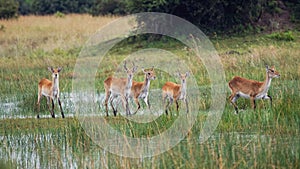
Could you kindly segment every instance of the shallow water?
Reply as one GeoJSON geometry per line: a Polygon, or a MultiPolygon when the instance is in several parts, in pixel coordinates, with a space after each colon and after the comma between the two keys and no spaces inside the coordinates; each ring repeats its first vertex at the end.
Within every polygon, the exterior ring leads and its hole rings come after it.
{"type": "MultiPolygon", "coordinates": [[[[63,110],[66,117],[83,116],[91,116],[96,115],[102,116],[106,115],[105,110],[104,102],[105,98],[105,93],[96,93],[91,96],[78,93],[61,93],[60,98],[62,105],[63,110]],[[87,108],[85,111],[84,107],[95,107],[92,111],[87,108]],[[83,111],[85,113],[79,113],[83,111]]],[[[138,99],[141,105],[141,109],[136,112],[137,108],[136,104],[133,100],[133,98],[130,98],[129,103],[131,114],[134,114],[134,116],[128,116],[131,120],[135,120],[135,115],[137,119],[138,118],[137,122],[146,123],[154,120],[164,113],[163,108],[161,96],[161,91],[158,89],[153,89],[149,97],[149,100],[151,107],[149,110],[146,105],[142,99],[138,99]],[[143,118],[143,115],[148,115],[148,118],[143,118]],[[153,117],[149,119],[149,116],[153,116],[153,117]]],[[[26,104],[26,111],[32,111],[30,112],[24,112],[24,104],[21,104],[25,101],[15,98],[17,97],[12,97],[0,100],[0,119],[35,118],[36,114],[36,105],[28,106],[26,104]]],[[[42,96],[41,105],[41,111],[40,116],[42,118],[51,118],[50,113],[46,104],[46,98],[42,96]],[[45,114],[45,112],[49,112],[49,114],[45,114]]],[[[113,102],[114,107],[118,109],[118,115],[126,116],[120,97],[117,97],[113,102]]],[[[56,100],[55,103],[55,116],[61,117],[60,110],[56,100]]],[[[109,111],[109,115],[113,116],[112,110],[110,104],[108,104],[109,111]]],[[[193,94],[191,94],[191,102],[198,100],[193,98],[193,94]]],[[[174,104],[171,106],[175,107],[174,104]]]]}
{"type": "MultiPolygon", "coordinates": [[[[48,131],[40,133],[20,133],[12,135],[8,135],[0,136],[1,141],[0,145],[0,155],[4,161],[12,161],[19,168],[97,168],[120,167],[124,165],[120,160],[129,161],[125,158],[114,156],[100,147],[86,140],[79,141],[81,136],[75,136],[62,130],[58,132],[52,132],[48,131]]],[[[246,166],[252,163],[253,156],[264,154],[270,158],[275,155],[271,152],[277,153],[281,153],[280,157],[285,158],[286,153],[290,154],[288,159],[285,160],[293,160],[292,157],[297,158],[297,148],[299,151],[300,138],[292,138],[285,136],[274,137],[266,135],[258,135],[255,133],[217,133],[211,136],[210,139],[202,144],[195,142],[190,142],[186,139],[182,140],[176,147],[176,148],[165,153],[171,154],[171,158],[167,160],[176,162],[177,158],[176,153],[187,153],[185,149],[190,148],[190,156],[196,154],[195,158],[197,159],[197,154],[203,156],[209,160],[212,160],[213,154],[225,154],[229,153],[234,156],[228,159],[237,162],[241,159],[248,160],[246,166]]],[[[139,160],[142,164],[142,166],[149,166],[157,157],[164,158],[170,158],[169,156],[165,157],[163,154],[158,156],[143,158],[139,160]]],[[[257,162],[263,162],[257,159],[256,158],[257,162]]],[[[223,157],[224,160],[229,157],[223,157]]],[[[276,155],[274,158],[278,158],[276,155]]],[[[204,166],[205,164],[199,165],[204,166]]]]}

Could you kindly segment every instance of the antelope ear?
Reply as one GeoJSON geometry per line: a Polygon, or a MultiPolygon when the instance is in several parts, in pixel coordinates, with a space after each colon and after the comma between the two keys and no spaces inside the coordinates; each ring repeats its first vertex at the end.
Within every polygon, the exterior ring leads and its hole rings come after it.
{"type": "Polygon", "coordinates": [[[138,67],[139,66],[134,66],[133,68],[133,72],[136,72],[138,67]]]}
{"type": "Polygon", "coordinates": [[[58,67],[57,71],[60,72],[62,69],[62,67],[58,67]]]}
{"type": "Polygon", "coordinates": [[[143,73],[146,73],[143,67],[142,69],[143,73]]]}
{"type": "Polygon", "coordinates": [[[53,72],[53,67],[48,67],[48,69],[52,74],[53,72]]]}
{"type": "Polygon", "coordinates": [[[273,70],[275,70],[275,66],[274,65],[270,68],[273,70]]]}
{"type": "Polygon", "coordinates": [[[126,59],[124,62],[124,66],[123,64],[125,71],[128,71],[128,69],[126,65],[126,59]]]}

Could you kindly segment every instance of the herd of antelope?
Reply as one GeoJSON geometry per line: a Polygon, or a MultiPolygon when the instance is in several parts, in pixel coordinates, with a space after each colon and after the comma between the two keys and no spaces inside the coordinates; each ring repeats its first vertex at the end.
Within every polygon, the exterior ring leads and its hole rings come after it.
{"type": "MultiPolygon", "coordinates": [[[[127,75],[127,78],[118,78],[110,76],[104,80],[105,98],[104,104],[105,106],[106,115],[109,116],[108,109],[108,103],[109,101],[115,117],[117,114],[117,107],[113,107],[113,100],[118,97],[121,97],[122,103],[127,115],[131,115],[128,99],[133,98],[137,106],[137,110],[133,114],[137,113],[141,106],[138,99],[142,99],[145,103],[148,109],[150,109],[150,105],[148,95],[149,95],[150,81],[157,79],[154,71],[154,67],[148,70],[141,69],[145,76],[144,82],[137,82],[133,80],[134,73],[137,71],[137,66],[133,63],[131,69],[128,69],[125,60],[124,65],[124,69],[127,75]]],[[[234,106],[235,112],[238,115],[238,108],[236,102],[239,97],[250,99],[251,106],[254,110],[256,107],[255,100],[260,99],[269,99],[272,106],[272,97],[267,93],[272,79],[280,77],[280,73],[275,70],[274,66],[270,68],[266,65],[266,79],[262,82],[252,80],[237,76],[233,77],[233,79],[229,81],[228,85],[231,91],[231,94],[229,98],[230,103],[234,106]]],[[[54,100],[57,100],[61,110],[62,118],[64,118],[64,115],[59,96],[59,74],[62,68],[55,69],[49,66],[48,69],[52,74],[52,81],[44,78],[38,83],[38,99],[37,103],[38,107],[38,111],[37,118],[39,118],[40,102],[41,96],[46,96],[48,107],[52,117],[55,118],[54,109],[54,100]]],[[[178,72],[178,75],[181,81],[181,84],[177,84],[172,82],[166,82],[162,88],[162,100],[165,112],[168,116],[168,110],[170,106],[175,100],[177,113],[178,112],[179,106],[178,100],[182,100],[185,104],[187,114],[189,111],[187,96],[187,82],[186,80],[189,75],[189,72],[182,74],[178,72]]]]}

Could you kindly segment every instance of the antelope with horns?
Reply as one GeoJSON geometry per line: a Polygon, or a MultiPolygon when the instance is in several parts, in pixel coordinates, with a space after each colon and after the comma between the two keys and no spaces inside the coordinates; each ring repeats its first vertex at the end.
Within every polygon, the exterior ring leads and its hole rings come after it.
{"type": "Polygon", "coordinates": [[[105,100],[106,114],[108,117],[108,102],[110,97],[110,104],[113,110],[114,116],[116,116],[118,110],[113,107],[113,99],[120,95],[123,103],[123,107],[125,108],[127,116],[128,115],[130,115],[130,111],[128,101],[130,94],[132,84],[133,74],[136,72],[137,68],[133,62],[133,67],[132,69],[128,69],[126,65],[126,61],[125,60],[124,67],[124,68],[127,74],[127,78],[115,78],[111,76],[107,78],[104,82],[104,85],[106,97],[105,100]]]}
{"type": "Polygon", "coordinates": [[[270,101],[271,107],[272,105],[272,98],[271,96],[267,94],[269,88],[271,84],[271,79],[276,78],[280,77],[280,76],[279,72],[275,71],[275,69],[273,65],[270,69],[266,64],[266,77],[264,82],[254,81],[256,80],[251,80],[237,76],[234,77],[228,84],[231,90],[231,94],[229,98],[230,102],[231,102],[235,109],[235,113],[238,114],[238,108],[235,102],[236,102],[239,97],[243,97],[249,99],[251,103],[251,107],[255,110],[256,106],[255,100],[260,99],[269,99],[270,101]]]}
{"type": "Polygon", "coordinates": [[[145,78],[143,82],[139,82],[133,81],[131,89],[131,98],[132,96],[137,106],[137,110],[133,113],[135,114],[140,108],[139,98],[143,99],[147,107],[150,109],[150,105],[148,97],[149,93],[150,83],[151,80],[155,80],[156,78],[155,72],[154,71],[154,67],[150,68],[152,69],[145,71],[143,68],[142,70],[145,76],[145,78]]]}
{"type": "Polygon", "coordinates": [[[37,118],[39,118],[40,104],[40,100],[42,96],[44,96],[48,99],[47,100],[48,107],[52,117],[55,118],[54,109],[54,99],[57,99],[58,103],[59,104],[62,116],[62,118],[64,118],[64,114],[62,109],[61,102],[59,98],[59,72],[63,69],[59,67],[60,68],[55,69],[51,67],[48,67],[48,69],[52,74],[52,81],[48,80],[49,79],[44,78],[39,82],[38,87],[38,99],[37,103],[38,107],[38,111],[37,118]],[[52,105],[52,111],[50,107],[50,106],[50,102],[52,105]]]}
{"type": "Polygon", "coordinates": [[[186,91],[187,87],[187,83],[186,80],[189,75],[189,71],[184,74],[182,74],[178,72],[178,76],[179,76],[181,80],[181,84],[180,85],[172,82],[166,82],[162,88],[162,92],[163,104],[165,107],[165,110],[166,115],[168,115],[168,109],[169,107],[173,102],[175,100],[177,112],[178,112],[179,107],[178,100],[182,100],[185,102],[186,106],[186,111],[188,114],[189,110],[188,105],[188,101],[186,96],[187,92],[186,91]],[[165,106],[165,104],[166,99],[168,99],[169,100],[167,105],[165,106]]]}

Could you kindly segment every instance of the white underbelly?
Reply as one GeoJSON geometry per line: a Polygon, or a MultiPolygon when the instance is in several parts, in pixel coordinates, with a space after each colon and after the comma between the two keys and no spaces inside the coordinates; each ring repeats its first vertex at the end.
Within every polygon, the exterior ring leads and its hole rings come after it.
{"type": "Polygon", "coordinates": [[[267,95],[265,94],[259,94],[254,98],[257,99],[261,99],[265,97],[267,95]]]}
{"type": "Polygon", "coordinates": [[[43,95],[47,97],[57,98],[58,92],[59,91],[53,91],[52,96],[50,95],[46,92],[42,92],[42,96],[43,95]]]}
{"type": "MultiPolygon", "coordinates": [[[[242,92],[238,92],[238,95],[241,97],[248,99],[250,98],[250,95],[248,94],[246,94],[242,92]]],[[[255,100],[264,98],[266,94],[264,93],[260,93],[262,94],[259,94],[254,98],[255,100]]]]}
{"type": "Polygon", "coordinates": [[[141,93],[139,96],[139,98],[146,98],[148,94],[149,93],[141,93]]]}
{"type": "Polygon", "coordinates": [[[238,92],[238,95],[241,97],[249,99],[250,97],[251,96],[242,92],[238,92]]]}
{"type": "Polygon", "coordinates": [[[44,92],[42,92],[42,95],[47,97],[51,97],[50,96],[48,93],[44,92]]]}

